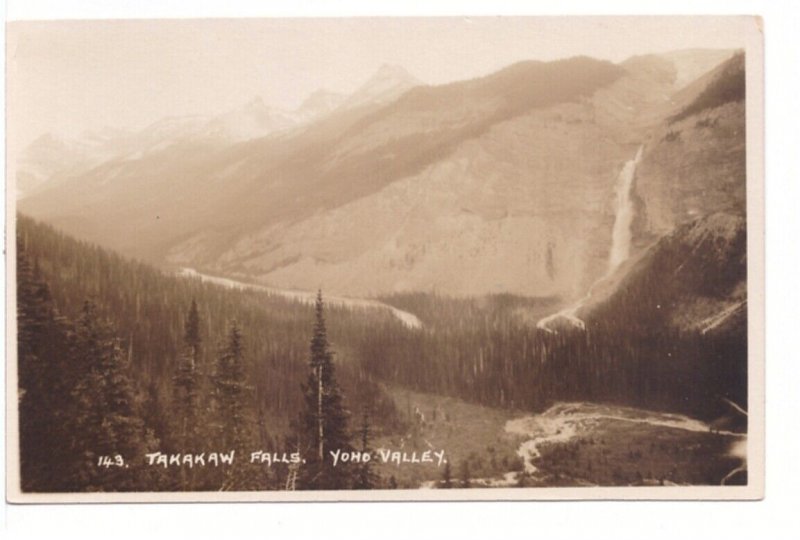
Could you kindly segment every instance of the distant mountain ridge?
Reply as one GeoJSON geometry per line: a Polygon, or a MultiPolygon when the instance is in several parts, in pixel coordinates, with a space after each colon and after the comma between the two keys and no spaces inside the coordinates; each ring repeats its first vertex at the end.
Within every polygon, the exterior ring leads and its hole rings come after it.
{"type": "Polygon", "coordinates": [[[108,128],[97,132],[87,132],[78,137],[68,137],[47,133],[34,140],[22,153],[16,174],[18,192],[24,197],[48,187],[52,187],[69,177],[79,175],[107,161],[115,159],[138,159],[148,153],[180,141],[212,139],[224,144],[231,144],[282,132],[320,119],[341,107],[356,107],[389,101],[410,88],[423,83],[398,66],[381,66],[378,71],[350,96],[322,89],[313,92],[294,110],[268,106],[259,95],[241,106],[215,117],[198,115],[166,117],[138,131],[108,128]]]}

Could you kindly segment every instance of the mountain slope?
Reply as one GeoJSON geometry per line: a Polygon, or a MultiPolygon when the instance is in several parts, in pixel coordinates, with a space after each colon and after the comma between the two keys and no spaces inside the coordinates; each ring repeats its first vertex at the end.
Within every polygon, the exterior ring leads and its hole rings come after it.
{"type": "MultiPolygon", "coordinates": [[[[93,301],[99,316],[112,322],[131,358],[131,371],[140,386],[147,389],[151,408],[159,411],[166,422],[174,390],[171,383],[176,361],[181,354],[187,309],[196,300],[200,317],[201,348],[199,369],[202,376],[211,375],[220,343],[224,343],[231,322],[236,320],[246,346],[246,371],[250,382],[257,390],[258,402],[259,416],[269,424],[273,436],[285,431],[297,416],[303,397],[300,387],[307,374],[308,339],[313,325],[313,306],[262,291],[234,289],[208,283],[199,279],[167,275],[155,268],[73,238],[23,215],[17,215],[17,243],[19,251],[35,270],[36,278],[44,281],[60,315],[78,320],[86,300],[93,301]]],[[[390,426],[395,413],[389,401],[368,376],[355,370],[352,343],[375,327],[402,329],[406,328],[382,310],[357,310],[335,305],[325,305],[329,321],[329,337],[337,353],[337,373],[348,395],[349,406],[356,410],[372,402],[376,415],[389,414],[384,418],[376,417],[376,426],[390,426]]]]}
{"type": "Polygon", "coordinates": [[[677,225],[714,212],[730,212],[744,214],[746,189],[746,152],[744,56],[740,52],[707,75],[703,89],[666,119],[654,130],[637,173],[636,194],[639,200],[640,219],[635,232],[641,242],[645,243],[672,230],[677,225]]]}
{"type": "MultiPolygon", "coordinates": [[[[198,268],[222,275],[247,277],[274,286],[312,290],[321,285],[335,294],[360,295],[432,289],[455,295],[507,292],[536,296],[580,297],[605,271],[614,216],[614,186],[621,169],[653,131],[698,97],[708,83],[702,78],[686,85],[681,76],[686,70],[665,56],[649,55],[615,65],[581,57],[549,63],[521,62],[483,78],[435,87],[416,86],[386,103],[340,108],[312,124],[228,147],[204,141],[184,141],[138,159],[110,161],[52,192],[22,202],[22,209],[59,225],[77,235],[157,262],[198,268]]],[[[659,164],[651,182],[643,178],[635,187],[655,224],[661,207],[686,204],[663,199],[680,196],[661,184],[670,182],[659,164]]],[[[404,79],[389,69],[377,79],[404,79]]],[[[655,142],[649,142],[642,163],[655,163],[648,155],[655,142]]],[[[647,235],[663,232],[660,224],[647,227],[647,235]]],[[[703,53],[694,64],[708,63],[713,55],[703,53]]],[[[701,201],[701,210],[714,201],[701,201]]]]}
{"type": "Polygon", "coordinates": [[[218,231],[216,241],[202,241],[209,257],[218,257],[215,244],[228,244],[239,232],[283,220],[296,220],[372,193],[387,184],[424,168],[427,164],[445,157],[460,141],[472,137],[526,107],[539,106],[583,95],[618,75],[620,70],[611,64],[578,58],[555,65],[535,63],[519,66],[483,80],[422,90],[379,110],[373,105],[344,110],[298,133],[220,148],[189,140],[139,160],[110,162],[44,196],[23,201],[22,208],[107,245],[129,244],[122,247],[135,249],[124,230],[114,230],[117,219],[136,229],[139,254],[158,254],[164,244],[173,243],[192,230],[218,231]],[[565,78],[557,87],[544,84],[563,70],[565,78]],[[485,102],[487,92],[499,92],[497,101],[485,102]],[[443,112],[436,111],[440,103],[453,103],[443,112]],[[520,84],[530,83],[529,92],[519,92],[520,84]],[[134,200],[131,209],[118,203],[134,200]],[[77,215],[87,224],[82,226],[75,223],[77,215]],[[201,203],[189,208],[186,199],[201,203]]]}
{"type": "Polygon", "coordinates": [[[103,151],[90,144],[82,144],[77,141],[71,141],[49,133],[34,140],[22,153],[16,165],[16,189],[18,196],[29,195],[39,190],[55,177],[68,175],[76,171],[85,170],[93,165],[104,161],[106,157],[103,151]]]}
{"type": "Polygon", "coordinates": [[[715,213],[681,226],[629,261],[614,274],[596,286],[591,297],[576,313],[590,325],[596,323],[630,329],[640,328],[673,328],[679,331],[709,333],[723,332],[733,326],[746,338],[746,281],[747,273],[746,240],[746,222],[742,216],[728,213],[715,213]]]}
{"type": "MultiPolygon", "coordinates": [[[[635,142],[644,139],[648,131],[691,100],[703,88],[685,89],[674,100],[661,97],[674,89],[675,68],[662,58],[651,56],[626,61],[623,74],[610,84],[599,88],[591,98],[534,108],[493,125],[488,131],[460,143],[456,150],[415,175],[402,178],[372,195],[305,219],[269,226],[260,232],[244,236],[221,257],[211,263],[218,272],[260,276],[265,282],[292,288],[308,288],[317,283],[354,295],[409,290],[434,290],[457,294],[508,292],[541,296],[579,296],[604,271],[614,214],[612,189],[623,163],[636,152],[635,142]]],[[[429,89],[419,88],[400,99],[390,110],[413,100],[425,103],[429,89]]],[[[407,111],[394,124],[395,128],[410,123],[407,111]]],[[[373,128],[369,141],[379,141],[384,132],[373,128]]],[[[194,257],[182,259],[175,258],[188,265],[194,257]]],[[[501,78],[499,84],[515,86],[501,78]]]]}
{"type": "MultiPolygon", "coordinates": [[[[710,418],[722,415],[737,429],[746,429],[746,418],[739,414],[730,417],[730,402],[747,409],[748,389],[747,252],[746,223],[741,214],[717,213],[682,225],[618,267],[614,272],[594,284],[587,296],[565,316],[561,312],[546,318],[546,334],[562,340],[570,351],[577,347],[587,373],[608,372],[607,387],[628,383],[616,366],[623,365],[642,371],[633,378],[638,400],[652,404],[660,399],[673,403],[703,402],[702,414],[710,418]]],[[[619,399],[612,390],[608,395],[611,400],[619,399]]]]}

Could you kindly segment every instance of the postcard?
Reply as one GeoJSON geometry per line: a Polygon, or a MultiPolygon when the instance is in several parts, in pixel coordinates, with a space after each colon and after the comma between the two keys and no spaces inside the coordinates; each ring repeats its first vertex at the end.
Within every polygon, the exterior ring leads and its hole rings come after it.
{"type": "Polygon", "coordinates": [[[763,36],[760,18],[745,16],[516,17],[393,17],[15,21],[7,25],[7,497],[10,502],[318,501],[609,499],[760,499],[764,492],[763,36]]]}

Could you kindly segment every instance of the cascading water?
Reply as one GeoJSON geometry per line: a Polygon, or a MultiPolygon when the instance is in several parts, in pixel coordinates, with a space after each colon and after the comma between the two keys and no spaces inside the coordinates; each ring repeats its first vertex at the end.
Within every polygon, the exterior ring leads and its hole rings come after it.
{"type": "MultiPolygon", "coordinates": [[[[612,231],[612,237],[608,268],[605,274],[599,281],[609,276],[623,262],[629,257],[632,237],[631,227],[634,219],[635,210],[631,194],[637,166],[641,158],[643,150],[643,145],[638,148],[634,158],[626,162],[619,174],[616,186],[616,207],[615,220],[612,231]]],[[[584,297],[574,304],[567,307],[556,313],[537,321],[537,328],[552,332],[550,325],[559,320],[577,328],[585,328],[584,322],[575,315],[578,311],[592,295],[592,290],[597,282],[595,282],[584,297]]]]}
{"type": "Polygon", "coordinates": [[[608,272],[612,272],[629,257],[632,235],[631,226],[633,221],[635,209],[631,195],[632,188],[637,166],[641,158],[643,146],[639,146],[635,158],[626,162],[619,175],[616,187],[616,213],[613,227],[608,272]]]}

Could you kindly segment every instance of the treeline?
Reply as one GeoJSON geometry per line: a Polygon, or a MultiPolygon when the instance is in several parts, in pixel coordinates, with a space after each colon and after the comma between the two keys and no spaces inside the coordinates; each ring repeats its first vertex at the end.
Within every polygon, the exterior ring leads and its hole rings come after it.
{"type": "MultiPolygon", "coordinates": [[[[316,310],[264,294],[220,289],[194,280],[172,277],[57,233],[48,227],[21,216],[18,220],[17,301],[21,476],[23,491],[325,489],[370,488],[382,482],[363,465],[331,467],[330,460],[318,460],[318,448],[349,450],[351,438],[368,446],[372,432],[400,427],[394,404],[356,362],[332,356],[320,297],[316,310]],[[201,467],[169,462],[167,468],[147,462],[147,454],[223,454],[236,450],[235,466],[204,463],[201,467]],[[259,451],[270,458],[250,463],[250,451],[259,451]],[[322,396],[323,407],[317,410],[315,396],[322,396]],[[308,353],[313,324],[315,342],[308,353]],[[293,454],[308,461],[299,466],[293,454]],[[351,423],[349,411],[360,415],[351,423]]],[[[333,332],[352,335],[365,331],[357,315],[334,309],[333,332]]]]}

